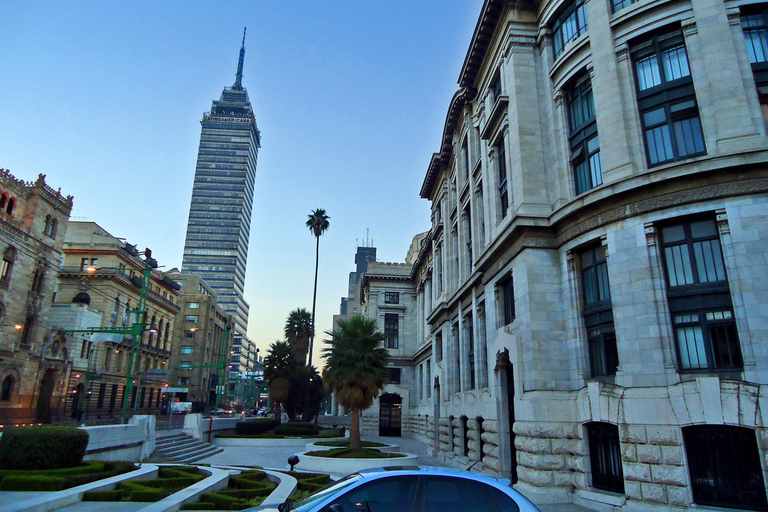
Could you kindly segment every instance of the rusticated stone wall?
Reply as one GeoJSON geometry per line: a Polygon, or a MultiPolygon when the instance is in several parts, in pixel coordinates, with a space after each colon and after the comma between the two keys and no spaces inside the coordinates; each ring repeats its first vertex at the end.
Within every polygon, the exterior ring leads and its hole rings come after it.
{"type": "Polygon", "coordinates": [[[517,421],[514,426],[519,481],[538,487],[561,488],[585,487],[585,454],[581,426],[573,423],[533,422],[517,421]]]}

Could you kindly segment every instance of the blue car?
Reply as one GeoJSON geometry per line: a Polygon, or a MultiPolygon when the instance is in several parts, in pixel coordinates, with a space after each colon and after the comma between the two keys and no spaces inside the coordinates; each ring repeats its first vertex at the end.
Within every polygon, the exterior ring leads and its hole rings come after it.
{"type": "Polygon", "coordinates": [[[455,469],[432,467],[400,466],[396,467],[369,469],[354,473],[299,501],[281,504],[278,508],[262,507],[258,509],[262,511],[299,512],[538,512],[537,508],[521,494],[510,487],[507,480],[455,469]]]}

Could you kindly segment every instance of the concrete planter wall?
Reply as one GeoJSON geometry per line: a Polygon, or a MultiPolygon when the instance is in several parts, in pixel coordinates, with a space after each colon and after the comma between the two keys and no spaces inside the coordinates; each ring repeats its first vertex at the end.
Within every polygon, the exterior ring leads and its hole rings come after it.
{"type": "MultiPolygon", "coordinates": [[[[239,446],[262,447],[288,447],[298,449],[304,449],[307,444],[307,438],[291,438],[273,439],[251,438],[222,438],[216,437],[213,441],[213,445],[224,446],[239,446]]],[[[325,441],[334,441],[343,440],[346,438],[326,438],[325,441]]]]}
{"type": "Polygon", "coordinates": [[[410,465],[417,465],[418,455],[407,454],[403,457],[382,459],[356,459],[334,458],[319,457],[308,455],[305,453],[296,453],[299,458],[299,464],[295,466],[297,470],[338,474],[347,474],[370,468],[410,465]]]}
{"type": "MultiPolygon", "coordinates": [[[[315,443],[320,443],[324,441],[316,441],[311,443],[307,443],[304,448],[305,452],[320,451],[324,451],[333,449],[339,447],[329,446],[324,446],[315,443]]],[[[388,445],[374,448],[383,452],[387,452],[391,453],[396,452],[400,445],[390,444],[386,444],[388,445]]],[[[332,438],[327,441],[334,441],[332,438]]]]}

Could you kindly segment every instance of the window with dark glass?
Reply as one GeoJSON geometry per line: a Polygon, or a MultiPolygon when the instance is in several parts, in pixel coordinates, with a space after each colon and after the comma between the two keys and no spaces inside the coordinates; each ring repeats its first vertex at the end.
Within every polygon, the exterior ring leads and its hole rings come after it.
{"type": "Polygon", "coordinates": [[[491,85],[491,89],[493,94],[493,102],[497,101],[502,94],[502,85],[500,73],[497,73],[491,85]]]}
{"type": "Polygon", "coordinates": [[[612,4],[613,10],[614,13],[619,11],[629,6],[638,1],[639,0],[612,0],[612,4]]]}
{"type": "Polygon", "coordinates": [[[509,198],[507,182],[507,173],[505,149],[504,138],[502,137],[496,147],[496,154],[498,177],[498,187],[500,210],[500,215],[499,220],[503,219],[506,216],[509,204],[509,198]]]}
{"type": "Polygon", "coordinates": [[[763,114],[764,118],[768,118],[768,72],[768,11],[764,8],[759,10],[748,10],[741,13],[741,24],[746,44],[748,54],[756,86],[759,101],[764,111],[763,114]]]}
{"type": "Polygon", "coordinates": [[[606,423],[589,423],[587,427],[592,475],[592,484],[595,488],[618,493],[624,493],[624,483],[618,426],[606,423]]]}
{"type": "Polygon", "coordinates": [[[391,368],[387,368],[389,375],[389,383],[392,384],[400,384],[401,382],[401,369],[399,368],[395,368],[389,367],[391,368]]]}
{"type": "Polygon", "coordinates": [[[578,195],[603,183],[602,168],[600,157],[600,148],[597,130],[591,80],[588,75],[577,79],[573,85],[567,92],[567,104],[569,128],[569,140],[571,152],[571,160],[575,176],[575,190],[578,195]]]}
{"type": "Polygon", "coordinates": [[[706,150],[694,88],[682,33],[678,31],[672,33],[660,35],[633,47],[632,54],[636,75],[638,92],[638,102],[644,133],[649,165],[652,166],[704,154],[706,150]]]}
{"type": "Polygon", "coordinates": [[[619,361],[614,326],[610,290],[605,252],[605,248],[601,246],[596,246],[580,252],[581,273],[584,304],[583,315],[587,336],[591,373],[592,377],[615,375],[619,361]]]}
{"type": "Polygon", "coordinates": [[[436,357],[437,361],[443,361],[443,352],[442,333],[437,333],[435,336],[435,349],[436,357]]]}
{"type": "Polygon", "coordinates": [[[473,323],[470,315],[469,317],[465,317],[466,331],[467,355],[469,378],[469,384],[468,389],[475,389],[476,385],[475,370],[475,352],[473,328],[473,323]]]}
{"type": "Polygon", "coordinates": [[[742,358],[717,225],[714,219],[703,218],[662,226],[661,234],[668,299],[677,348],[680,371],[693,371],[723,369],[738,369],[742,367],[742,358]]]}
{"type": "Polygon", "coordinates": [[[395,349],[398,348],[398,336],[399,332],[398,323],[398,314],[385,314],[384,327],[384,333],[387,337],[385,341],[385,348],[395,349]]]}
{"type": "Polygon", "coordinates": [[[752,510],[766,510],[768,506],[761,462],[760,452],[754,430],[738,427],[719,425],[696,425],[682,428],[694,503],[708,506],[752,510]]]}
{"type": "Polygon", "coordinates": [[[472,240],[472,230],[471,209],[469,203],[463,213],[463,222],[465,227],[466,245],[466,250],[465,254],[466,260],[465,271],[464,273],[466,277],[471,274],[473,261],[472,240]]]}
{"type": "Polygon", "coordinates": [[[388,304],[399,304],[399,292],[385,292],[385,303],[388,304]]]}
{"type": "Polygon", "coordinates": [[[502,279],[497,285],[496,291],[497,293],[497,303],[499,306],[499,313],[500,325],[509,325],[515,320],[515,315],[514,282],[512,276],[502,279]]]}
{"type": "Polygon", "coordinates": [[[559,16],[552,27],[554,51],[555,59],[561,54],[567,43],[575,39],[586,32],[588,27],[585,0],[573,0],[559,16]]]}
{"type": "Polygon", "coordinates": [[[0,401],[4,401],[8,402],[11,401],[14,385],[14,380],[12,376],[6,376],[2,384],[2,389],[0,392],[0,401]]]}

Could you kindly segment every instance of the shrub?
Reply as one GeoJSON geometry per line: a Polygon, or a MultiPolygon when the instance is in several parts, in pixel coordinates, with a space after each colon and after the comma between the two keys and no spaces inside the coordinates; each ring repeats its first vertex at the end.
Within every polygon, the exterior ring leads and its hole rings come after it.
{"type": "Polygon", "coordinates": [[[315,424],[310,422],[294,421],[289,421],[283,426],[292,427],[297,427],[302,428],[311,429],[317,432],[321,431],[321,427],[315,424]]]}
{"type": "Polygon", "coordinates": [[[125,491],[121,489],[117,489],[115,490],[103,490],[87,491],[83,494],[82,501],[121,501],[125,493],[125,491]]]}
{"type": "Polygon", "coordinates": [[[0,464],[7,469],[52,469],[72,467],[81,463],[88,444],[88,433],[75,427],[61,426],[32,426],[30,427],[17,427],[6,430],[0,440],[0,464]]]}
{"type": "Polygon", "coordinates": [[[286,426],[279,426],[275,427],[273,431],[275,435],[290,436],[310,436],[315,435],[318,433],[316,430],[309,428],[286,426]]]}
{"type": "Polygon", "coordinates": [[[213,503],[200,501],[200,502],[191,503],[187,503],[181,506],[181,510],[209,510],[216,509],[216,507],[213,503]]]}
{"type": "Polygon", "coordinates": [[[7,476],[0,483],[0,490],[5,491],[58,491],[64,489],[65,478],[60,476],[32,475],[24,475],[20,476],[7,476]]]}
{"type": "Polygon", "coordinates": [[[132,502],[156,502],[171,494],[165,489],[157,489],[149,487],[144,490],[135,490],[130,493],[127,499],[132,502]]]}
{"type": "Polygon", "coordinates": [[[249,507],[249,501],[224,495],[215,492],[213,493],[204,493],[200,501],[205,501],[229,510],[238,510],[249,507]]]}
{"type": "Polygon", "coordinates": [[[263,418],[242,422],[238,422],[235,426],[235,434],[239,436],[258,435],[272,430],[279,425],[279,421],[271,418],[263,418]]]}

